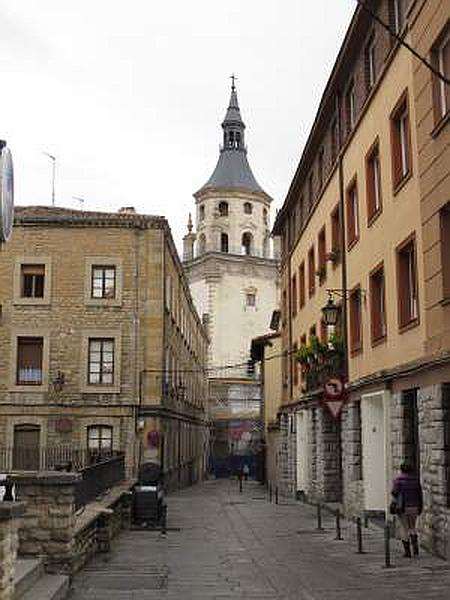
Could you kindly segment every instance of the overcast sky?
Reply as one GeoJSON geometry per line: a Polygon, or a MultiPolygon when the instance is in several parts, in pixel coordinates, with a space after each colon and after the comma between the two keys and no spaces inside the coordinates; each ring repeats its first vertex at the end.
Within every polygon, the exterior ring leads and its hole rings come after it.
{"type": "Polygon", "coordinates": [[[206,182],[216,164],[221,136],[220,126],[229,100],[231,73],[235,71],[241,112],[245,122],[250,164],[259,183],[275,199],[273,213],[282,204],[300,156],[326,82],[355,7],[355,0],[270,0],[126,0],[0,0],[0,139],[6,139],[14,155],[16,204],[48,204],[51,200],[51,165],[43,150],[57,156],[56,202],[61,206],[81,207],[73,196],[85,198],[84,209],[117,210],[120,206],[133,205],[140,212],[167,216],[179,247],[189,213],[194,207],[193,193],[206,182]]]}

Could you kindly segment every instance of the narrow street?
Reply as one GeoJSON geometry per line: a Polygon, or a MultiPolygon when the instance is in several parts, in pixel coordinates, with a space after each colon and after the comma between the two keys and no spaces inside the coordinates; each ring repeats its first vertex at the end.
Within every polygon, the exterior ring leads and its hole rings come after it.
{"type": "Polygon", "coordinates": [[[417,560],[402,559],[398,543],[393,542],[392,569],[384,569],[383,540],[382,531],[373,526],[363,530],[365,554],[356,555],[356,536],[353,524],[342,523],[343,542],[335,540],[334,519],[330,514],[324,517],[324,532],[316,531],[315,508],[280,498],[280,504],[269,503],[264,488],[253,482],[244,483],[244,491],[240,495],[237,481],[208,481],[168,497],[168,531],[166,535],[152,531],[127,531],[114,541],[111,554],[97,556],[74,580],[70,600],[146,600],[166,598],[181,600],[221,599],[292,600],[445,600],[450,588],[450,564],[423,553],[417,560]]]}

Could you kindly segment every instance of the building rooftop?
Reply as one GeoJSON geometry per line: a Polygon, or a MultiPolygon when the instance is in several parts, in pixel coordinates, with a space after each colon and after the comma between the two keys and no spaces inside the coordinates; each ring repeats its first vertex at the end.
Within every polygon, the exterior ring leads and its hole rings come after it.
{"type": "Polygon", "coordinates": [[[147,215],[136,213],[132,207],[127,207],[116,212],[88,211],[52,206],[15,206],[15,217],[14,221],[16,225],[35,225],[39,224],[73,226],[119,227],[158,228],[168,227],[167,220],[162,216],[147,215]]]}

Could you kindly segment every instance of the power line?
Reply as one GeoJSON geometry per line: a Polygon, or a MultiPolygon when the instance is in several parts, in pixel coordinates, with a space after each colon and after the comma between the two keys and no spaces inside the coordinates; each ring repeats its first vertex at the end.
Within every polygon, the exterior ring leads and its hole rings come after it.
{"type": "Polygon", "coordinates": [[[371,9],[365,4],[365,0],[355,0],[357,3],[365,11],[377,22],[385,29],[388,31],[391,36],[399,42],[399,44],[406,48],[410,52],[421,62],[435,75],[445,83],[450,86],[450,80],[430,63],[427,59],[420,54],[408,43],[388,24],[383,20],[371,9]]]}
{"type": "MultiPolygon", "coordinates": [[[[186,373],[206,373],[233,369],[241,367],[245,367],[248,365],[248,361],[243,362],[219,366],[207,367],[204,369],[143,369],[144,373],[164,374],[179,373],[177,374],[186,373]]],[[[296,350],[292,350],[290,351],[285,351],[271,356],[260,361],[254,361],[262,364],[269,361],[277,358],[288,357],[298,351],[296,350]]]]}

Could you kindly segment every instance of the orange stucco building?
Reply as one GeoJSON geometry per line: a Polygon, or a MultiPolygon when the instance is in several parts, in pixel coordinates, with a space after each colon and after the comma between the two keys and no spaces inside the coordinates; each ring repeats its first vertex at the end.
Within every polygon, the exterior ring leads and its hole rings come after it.
{"type": "Polygon", "coordinates": [[[282,347],[286,354],[282,371],[283,407],[280,414],[281,428],[296,464],[295,476],[281,481],[285,492],[341,502],[347,513],[385,514],[390,498],[390,482],[401,462],[409,461],[420,474],[426,501],[422,527],[427,543],[442,555],[450,555],[445,536],[438,533],[436,523],[450,522],[450,396],[449,311],[450,273],[447,256],[450,241],[449,110],[449,27],[450,5],[448,0],[379,0],[357,7],[328,82],[311,131],[284,204],[273,229],[282,238],[282,347]],[[334,418],[323,402],[323,386],[333,371],[346,380],[346,401],[340,418],[334,418]],[[341,308],[335,329],[325,326],[321,309],[330,297],[341,308]],[[414,57],[403,42],[415,48],[436,71],[414,57]]]}

